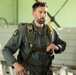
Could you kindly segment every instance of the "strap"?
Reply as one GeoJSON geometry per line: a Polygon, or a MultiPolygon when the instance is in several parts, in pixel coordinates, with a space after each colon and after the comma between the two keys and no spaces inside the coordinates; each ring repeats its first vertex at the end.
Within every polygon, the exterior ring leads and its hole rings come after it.
{"type": "Polygon", "coordinates": [[[27,24],[28,32],[28,38],[30,45],[30,47],[32,47],[35,40],[35,32],[33,31],[33,27],[31,23],[29,24],[27,24]]]}
{"type": "Polygon", "coordinates": [[[37,51],[44,52],[46,51],[46,48],[44,47],[38,48],[34,47],[31,47],[32,52],[33,51],[37,51]]]}
{"type": "MultiPolygon", "coordinates": [[[[35,38],[35,33],[33,32],[33,29],[32,29],[32,24],[29,24],[27,26],[28,27],[28,30],[29,32],[28,31],[29,41],[30,41],[30,45],[35,41],[35,39],[31,39],[31,38],[35,38]],[[34,34],[33,33],[34,33],[34,34]],[[32,37],[31,37],[32,36],[32,37]]],[[[26,59],[25,59],[25,63],[27,61],[28,64],[28,63],[30,56],[31,56],[33,51],[41,51],[43,52],[46,51],[46,48],[45,47],[37,48],[36,47],[30,46],[30,49],[31,50],[26,59]]],[[[50,26],[50,24],[46,24],[46,25],[49,28],[50,32],[53,32],[52,26],[50,26]]],[[[49,39],[50,39],[50,36],[49,39]]],[[[48,34],[49,35],[49,34],[48,34]]]]}
{"type": "Polygon", "coordinates": [[[29,62],[30,56],[31,56],[33,51],[30,51],[26,59],[24,60],[22,64],[25,65],[26,62],[27,67],[29,65],[28,60],[29,62]]]}
{"type": "MultiPolygon", "coordinates": [[[[31,48],[33,43],[34,43],[35,39],[35,32],[33,31],[33,27],[31,23],[20,23],[20,25],[18,26],[26,25],[28,29],[28,38],[30,45],[30,50],[31,48]]],[[[29,59],[32,54],[33,51],[31,50],[30,51],[26,58],[23,62],[22,64],[25,64],[25,62],[28,66],[29,62],[28,64],[29,59]]]]}
{"type": "MultiPolygon", "coordinates": [[[[26,26],[27,24],[28,32],[28,37],[30,45],[30,50],[32,46],[32,44],[33,44],[35,39],[35,35],[33,31],[33,28],[31,23],[27,23],[26,26]]],[[[23,63],[24,65],[26,62],[27,66],[29,63],[28,62],[30,58],[30,56],[31,56],[33,51],[31,49],[30,51],[23,63]]]]}
{"type": "MultiPolygon", "coordinates": [[[[42,47],[43,48],[36,48],[31,45],[34,43],[35,39],[36,35],[35,37],[35,32],[33,30],[32,24],[30,23],[22,23],[22,25],[27,25],[28,31],[28,37],[30,45],[30,51],[28,55],[24,61],[23,60],[23,64],[26,64],[24,63],[29,64],[28,62],[30,57],[31,56],[33,51],[46,51],[46,48],[42,47]]],[[[49,29],[52,33],[53,31],[52,27],[48,24],[45,25],[49,28],[49,29]]],[[[48,33],[49,38],[50,40],[50,37],[48,33]]]]}
{"type": "Polygon", "coordinates": [[[20,23],[18,27],[25,25],[26,25],[26,26],[28,29],[28,38],[30,45],[31,48],[33,43],[34,43],[35,39],[35,31],[34,33],[32,23],[20,23]]]}
{"type": "Polygon", "coordinates": [[[28,30],[29,32],[33,32],[33,28],[31,23],[27,23],[28,30]]]}

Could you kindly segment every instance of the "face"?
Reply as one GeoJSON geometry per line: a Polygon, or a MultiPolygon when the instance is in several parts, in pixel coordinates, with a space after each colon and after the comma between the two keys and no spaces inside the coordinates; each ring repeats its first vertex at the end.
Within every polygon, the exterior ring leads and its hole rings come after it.
{"type": "Polygon", "coordinates": [[[44,24],[46,20],[47,14],[47,7],[38,6],[40,7],[36,8],[36,10],[32,13],[34,17],[34,19],[37,23],[42,24],[44,24]]]}

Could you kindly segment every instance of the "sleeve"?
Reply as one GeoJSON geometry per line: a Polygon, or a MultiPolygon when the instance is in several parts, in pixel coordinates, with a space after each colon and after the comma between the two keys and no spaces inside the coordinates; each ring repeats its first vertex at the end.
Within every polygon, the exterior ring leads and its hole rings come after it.
{"type": "Polygon", "coordinates": [[[58,53],[64,52],[63,51],[65,50],[66,46],[66,42],[60,38],[60,37],[56,30],[54,30],[54,44],[59,47],[59,50],[55,50],[56,55],[58,53]]]}
{"type": "Polygon", "coordinates": [[[4,47],[2,51],[2,53],[6,62],[9,64],[7,65],[13,66],[11,65],[17,61],[15,57],[13,55],[18,49],[21,43],[22,38],[23,34],[23,32],[21,28],[20,28],[16,30],[15,30],[12,36],[4,47]]]}

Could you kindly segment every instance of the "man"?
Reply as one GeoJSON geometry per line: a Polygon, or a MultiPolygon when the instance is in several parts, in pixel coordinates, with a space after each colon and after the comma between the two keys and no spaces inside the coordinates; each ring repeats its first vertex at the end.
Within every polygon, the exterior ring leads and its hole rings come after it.
{"type": "Polygon", "coordinates": [[[25,67],[26,61],[28,64],[29,70],[31,73],[31,75],[47,75],[47,71],[48,71],[50,65],[51,65],[53,57],[53,52],[57,53],[55,54],[60,53],[64,51],[66,46],[66,42],[65,42],[62,40],[60,38],[55,30],[51,27],[47,27],[47,25],[45,23],[47,15],[47,8],[48,8],[46,3],[44,2],[37,2],[32,6],[33,10],[32,14],[34,18],[34,21],[30,24],[32,24],[33,32],[34,32],[33,36],[35,33],[34,40],[34,41],[31,47],[30,43],[29,39],[31,38],[32,38],[34,37],[29,37],[29,38],[28,40],[28,27],[25,25],[19,27],[13,34],[13,35],[7,43],[2,51],[5,59],[7,63],[11,66],[13,66],[16,71],[18,75],[28,75],[26,74],[27,72],[25,68],[25,67]],[[22,62],[22,63],[20,63],[19,63],[13,55],[18,49],[18,48],[20,49],[23,61],[22,62]],[[32,48],[36,51],[31,52],[31,55],[30,52],[32,48]],[[28,58],[29,56],[28,61],[25,60],[26,58],[27,60],[27,56],[28,58]],[[21,64],[24,62],[25,61],[25,63],[23,64],[21,64]],[[39,51],[37,50],[38,48],[39,50],[39,51]],[[45,51],[43,50],[44,48],[45,50],[45,51]],[[30,57],[29,55],[30,53],[30,57]]]}

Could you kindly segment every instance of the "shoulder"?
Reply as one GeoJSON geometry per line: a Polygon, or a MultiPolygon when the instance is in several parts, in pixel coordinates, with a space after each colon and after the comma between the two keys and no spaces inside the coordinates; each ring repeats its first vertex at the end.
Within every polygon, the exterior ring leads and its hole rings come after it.
{"type": "Polygon", "coordinates": [[[58,30],[54,27],[53,26],[54,33],[58,35],[59,35],[59,34],[58,30]]]}
{"type": "Polygon", "coordinates": [[[14,36],[19,35],[24,35],[25,33],[26,31],[27,33],[27,28],[26,24],[22,25],[24,23],[20,23],[18,26],[18,27],[13,33],[14,36]]]}
{"type": "Polygon", "coordinates": [[[47,29],[55,34],[55,35],[59,35],[59,34],[56,28],[51,26],[50,24],[46,24],[47,29]]]}
{"type": "Polygon", "coordinates": [[[19,23],[18,28],[21,29],[25,29],[27,27],[27,23],[19,23]]]}
{"type": "Polygon", "coordinates": [[[53,28],[50,24],[46,24],[47,29],[52,32],[53,32],[53,28]]]}
{"type": "Polygon", "coordinates": [[[18,30],[22,33],[28,33],[28,30],[32,29],[32,23],[20,23],[18,26],[18,30]]]}
{"type": "Polygon", "coordinates": [[[17,26],[19,27],[17,28],[24,29],[26,28],[26,29],[32,26],[32,23],[21,23],[17,26]]]}
{"type": "Polygon", "coordinates": [[[28,23],[20,23],[18,26],[18,28],[20,32],[27,32],[28,30],[28,26],[27,28],[28,23]]]}

